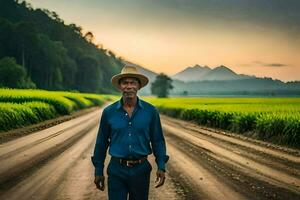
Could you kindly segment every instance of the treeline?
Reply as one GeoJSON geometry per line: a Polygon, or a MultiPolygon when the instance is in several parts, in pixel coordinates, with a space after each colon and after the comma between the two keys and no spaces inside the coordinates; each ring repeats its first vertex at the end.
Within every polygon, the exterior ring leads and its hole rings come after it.
{"type": "Polygon", "coordinates": [[[76,90],[82,92],[88,92],[111,93],[115,91],[110,82],[111,76],[119,72],[123,62],[112,52],[94,43],[94,38],[93,33],[89,32],[84,34],[81,27],[74,24],[67,25],[56,13],[45,9],[33,9],[30,4],[24,1],[10,0],[0,0],[0,87],[31,88],[40,88],[50,90],[76,90]]]}
{"type": "Polygon", "coordinates": [[[274,80],[270,78],[252,78],[250,79],[232,80],[228,80],[220,81],[222,80],[208,81],[203,81],[185,82],[174,80],[174,89],[169,93],[172,95],[234,95],[249,95],[272,96],[300,95],[300,85],[299,81],[285,83],[279,80],[274,80]]]}

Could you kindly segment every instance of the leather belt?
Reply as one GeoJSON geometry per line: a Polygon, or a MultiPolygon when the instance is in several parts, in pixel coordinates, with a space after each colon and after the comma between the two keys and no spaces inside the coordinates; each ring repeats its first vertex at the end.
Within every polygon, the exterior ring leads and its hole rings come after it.
{"type": "Polygon", "coordinates": [[[117,161],[121,164],[126,166],[128,167],[132,167],[143,162],[143,161],[147,160],[147,156],[143,157],[139,159],[131,160],[133,159],[126,159],[114,157],[111,157],[112,160],[117,161]]]}

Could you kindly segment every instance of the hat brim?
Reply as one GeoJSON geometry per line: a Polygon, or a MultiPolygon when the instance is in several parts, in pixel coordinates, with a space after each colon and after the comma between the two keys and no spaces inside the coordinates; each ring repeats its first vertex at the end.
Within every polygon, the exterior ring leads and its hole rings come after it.
{"type": "Polygon", "coordinates": [[[133,78],[131,77],[139,79],[141,84],[140,87],[141,88],[147,85],[149,81],[149,79],[145,76],[141,74],[129,73],[125,73],[127,74],[120,74],[114,75],[111,79],[112,84],[117,88],[119,88],[119,80],[122,78],[133,78]]]}

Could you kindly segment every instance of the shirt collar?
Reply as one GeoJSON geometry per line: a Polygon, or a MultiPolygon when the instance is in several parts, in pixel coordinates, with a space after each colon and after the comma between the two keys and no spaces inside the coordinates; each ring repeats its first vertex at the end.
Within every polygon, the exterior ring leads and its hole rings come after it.
{"type": "MultiPolygon", "coordinates": [[[[117,107],[115,108],[119,109],[122,108],[123,102],[123,97],[121,97],[121,98],[117,103],[117,107]]],[[[138,96],[137,97],[137,105],[141,108],[143,108],[142,102],[138,96]]]]}

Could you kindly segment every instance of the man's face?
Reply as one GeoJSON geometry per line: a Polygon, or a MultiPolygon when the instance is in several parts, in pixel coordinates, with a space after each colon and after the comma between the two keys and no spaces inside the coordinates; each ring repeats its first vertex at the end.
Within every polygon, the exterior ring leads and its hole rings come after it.
{"type": "Polygon", "coordinates": [[[137,92],[140,88],[140,85],[138,79],[134,78],[122,78],[120,81],[119,88],[125,98],[132,98],[136,96],[137,92]]]}

